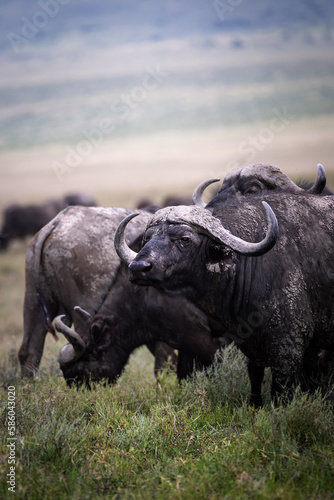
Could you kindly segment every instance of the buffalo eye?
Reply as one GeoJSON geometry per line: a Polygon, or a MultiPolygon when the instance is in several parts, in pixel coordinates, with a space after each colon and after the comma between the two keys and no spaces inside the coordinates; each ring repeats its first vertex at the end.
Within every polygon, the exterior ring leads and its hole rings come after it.
{"type": "Polygon", "coordinates": [[[245,194],[252,194],[256,193],[260,191],[260,188],[257,186],[253,186],[251,187],[246,190],[245,189],[245,194]]]}
{"type": "Polygon", "coordinates": [[[185,247],[190,243],[191,239],[191,238],[187,236],[183,236],[185,237],[182,237],[178,240],[179,244],[183,249],[185,247]]]}
{"type": "Polygon", "coordinates": [[[142,240],[142,246],[143,246],[151,239],[153,235],[153,231],[151,230],[147,230],[144,234],[142,240]]]}

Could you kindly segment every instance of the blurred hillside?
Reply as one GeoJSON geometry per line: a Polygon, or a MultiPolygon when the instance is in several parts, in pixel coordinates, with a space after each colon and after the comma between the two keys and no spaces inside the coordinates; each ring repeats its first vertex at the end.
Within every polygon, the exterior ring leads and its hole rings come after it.
{"type": "Polygon", "coordinates": [[[330,133],[334,111],[334,82],[333,33],[334,3],[330,1],[303,0],[274,2],[249,0],[163,2],[143,1],[42,0],[28,3],[21,0],[13,0],[2,3],[0,26],[0,60],[2,71],[0,86],[0,167],[1,205],[19,199],[30,200],[75,189],[90,189],[106,204],[129,203],[135,197],[174,189],[189,192],[201,180],[212,175],[224,176],[233,166],[261,161],[273,163],[293,177],[314,176],[316,162],[322,162],[331,177],[332,139],[330,133]]]}
{"type": "Polygon", "coordinates": [[[7,32],[17,32],[24,16],[32,22],[36,12],[43,10],[48,14],[50,23],[39,30],[38,38],[48,42],[70,32],[88,34],[105,32],[113,45],[121,42],[137,42],[185,37],[195,34],[210,34],[224,31],[241,30],[256,30],[265,28],[272,29],[283,28],[292,35],[295,25],[313,26],[321,23],[327,36],[331,38],[331,21],[334,15],[334,4],[329,0],[304,0],[272,2],[267,0],[214,0],[210,1],[194,0],[185,0],[181,2],[157,2],[153,0],[144,0],[137,2],[130,0],[100,0],[96,3],[89,0],[41,0],[37,2],[26,2],[22,0],[7,0],[2,3],[1,16],[1,48],[8,48],[7,32]]]}

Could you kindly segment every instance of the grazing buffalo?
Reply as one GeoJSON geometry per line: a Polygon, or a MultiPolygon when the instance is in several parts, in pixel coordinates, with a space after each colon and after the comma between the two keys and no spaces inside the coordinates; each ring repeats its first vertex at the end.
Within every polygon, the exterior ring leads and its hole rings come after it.
{"type": "Polygon", "coordinates": [[[0,235],[0,250],[6,250],[10,242],[15,239],[22,239],[35,234],[45,225],[51,220],[62,210],[67,206],[72,205],[94,206],[96,202],[91,196],[84,194],[70,194],[60,199],[50,200],[40,205],[32,205],[24,206],[16,204],[8,207],[4,212],[4,220],[0,235]]]}
{"type": "Polygon", "coordinates": [[[145,344],[166,342],[172,348],[178,349],[177,374],[179,380],[185,378],[192,372],[194,365],[200,368],[210,365],[213,361],[219,345],[211,336],[211,324],[205,314],[182,297],[166,297],[150,287],[142,287],[137,290],[133,287],[126,288],[124,284],[128,278],[128,269],[123,265],[113,288],[121,293],[114,297],[108,297],[100,314],[95,315],[83,335],[79,335],[75,330],[69,327],[67,317],[63,315],[56,317],[55,324],[57,331],[64,334],[69,343],[62,348],[59,355],[59,361],[64,377],[69,385],[104,380],[110,383],[115,382],[123,370],[132,352],[138,347],[145,344]]]}
{"type": "Polygon", "coordinates": [[[71,206],[75,205],[86,206],[93,206],[91,207],[97,206],[97,203],[94,197],[93,198],[90,194],[84,193],[70,193],[64,196],[65,207],[66,206],[71,206]]]}
{"type": "MultiPolygon", "coordinates": [[[[84,331],[88,320],[73,311],[78,302],[92,315],[98,310],[108,289],[112,286],[121,263],[114,250],[113,239],[115,230],[119,222],[130,210],[120,209],[77,207],[68,207],[50,222],[35,236],[28,248],[26,258],[26,284],[24,306],[24,338],[19,354],[23,376],[32,376],[38,368],[44,347],[45,336],[48,331],[55,335],[52,319],[61,312],[66,313],[77,329],[84,331]]],[[[145,221],[150,215],[144,211],[142,219],[133,229],[129,236],[131,242],[143,233],[145,221]]]]}
{"type": "Polygon", "coordinates": [[[121,223],[116,233],[119,254],[129,265],[131,282],[141,286],[151,286],[171,296],[181,296],[202,310],[208,317],[219,323],[226,336],[235,342],[246,356],[258,367],[270,366],[272,374],[272,397],[286,396],[293,385],[303,381],[303,364],[322,349],[334,350],[334,316],[332,307],[334,296],[334,198],[301,193],[297,194],[278,193],[254,195],[250,197],[232,197],[227,201],[213,204],[212,213],[200,207],[174,207],[161,209],[152,217],[144,236],[144,245],[138,254],[129,250],[123,239],[124,230],[132,214],[121,223]],[[262,200],[267,213],[267,223],[264,222],[262,200]]]}
{"type": "MultiPolygon", "coordinates": [[[[189,354],[179,355],[178,378],[183,378],[191,371],[198,351],[198,361],[206,366],[212,361],[218,346],[211,339],[209,324],[204,314],[183,300],[170,299],[166,301],[152,289],[136,291],[128,280],[126,267],[116,254],[113,241],[117,225],[131,210],[120,208],[69,207],[62,212],[37,234],[28,248],[26,259],[26,285],[24,305],[24,337],[19,353],[22,376],[33,376],[40,363],[47,331],[56,334],[51,320],[60,313],[66,314],[66,324],[72,324],[81,335],[76,335],[75,346],[85,345],[85,352],[79,357],[71,345],[64,346],[60,354],[60,364],[67,381],[115,380],[122,370],[131,352],[140,345],[146,344],[155,355],[156,361],[155,370],[159,370],[163,361],[170,355],[173,359],[174,348],[179,347],[189,354]],[[196,332],[197,345],[189,335],[192,331],[196,332]],[[111,334],[105,334],[106,323],[111,329],[111,334]],[[91,316],[96,314],[91,326],[87,328],[91,316]],[[169,340],[169,346],[162,343],[165,339],[169,340]],[[78,303],[83,308],[74,308],[78,303]],[[107,316],[106,322],[101,318],[107,316]],[[86,313],[83,318],[83,309],[86,313]]],[[[146,225],[152,214],[142,210],[141,217],[130,231],[128,242],[140,241],[146,225]]]]}

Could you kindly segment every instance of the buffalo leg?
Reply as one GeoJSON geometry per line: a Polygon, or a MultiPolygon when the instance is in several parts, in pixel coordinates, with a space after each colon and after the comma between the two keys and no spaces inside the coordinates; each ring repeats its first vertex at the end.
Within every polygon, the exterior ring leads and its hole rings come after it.
{"type": "Polygon", "coordinates": [[[147,347],[154,356],[155,358],[154,369],[154,373],[157,378],[158,374],[165,368],[170,365],[174,368],[177,364],[177,355],[174,349],[165,343],[157,341],[158,342],[151,342],[146,344],[147,347]]]}
{"type": "MultiPolygon", "coordinates": [[[[301,381],[303,390],[310,390],[312,393],[318,387],[317,380],[320,374],[326,371],[320,366],[320,358],[317,351],[312,351],[311,349],[305,353],[303,368],[303,375],[301,381]]],[[[248,359],[248,372],[251,388],[250,404],[256,407],[262,406],[261,386],[264,378],[264,368],[256,365],[252,360],[248,359]]],[[[332,357],[334,359],[333,354],[332,357]]]]}
{"type": "Polygon", "coordinates": [[[332,351],[327,351],[323,350],[319,353],[318,362],[318,366],[319,372],[320,374],[328,377],[330,376],[334,376],[334,352],[332,351]]]}
{"type": "Polygon", "coordinates": [[[194,369],[197,365],[196,360],[192,355],[187,354],[183,351],[179,351],[178,353],[177,368],[177,377],[179,381],[185,379],[193,373],[194,369]]]}
{"type": "Polygon", "coordinates": [[[271,366],[272,378],[271,394],[272,400],[276,403],[280,401],[284,404],[286,404],[292,399],[294,391],[292,390],[301,382],[302,366],[302,360],[299,364],[296,360],[286,360],[280,359],[280,365],[275,366],[271,366]],[[286,370],[282,369],[287,366],[286,370]]]}
{"type": "MultiPolygon", "coordinates": [[[[42,315],[34,286],[32,290],[28,283],[26,287],[24,306],[24,334],[22,343],[18,355],[21,367],[21,377],[33,377],[37,371],[42,357],[47,331],[42,315]]],[[[52,318],[57,314],[57,310],[51,302],[47,302],[47,307],[52,318]]]]}
{"type": "Polygon", "coordinates": [[[247,368],[251,387],[250,404],[256,407],[262,407],[262,401],[261,388],[264,376],[264,367],[256,365],[251,359],[248,359],[247,368]]]}

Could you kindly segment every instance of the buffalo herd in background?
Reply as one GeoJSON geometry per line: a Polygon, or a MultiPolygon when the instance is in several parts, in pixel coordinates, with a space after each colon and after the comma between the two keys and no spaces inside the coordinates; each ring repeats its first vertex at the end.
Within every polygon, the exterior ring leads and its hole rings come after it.
{"type": "Polygon", "coordinates": [[[93,199],[66,199],[42,205],[46,219],[33,214],[37,207],[9,207],[5,213],[1,237],[2,249],[6,248],[9,241],[39,231],[31,241],[26,253],[26,284],[24,304],[24,337],[19,353],[22,376],[32,376],[38,371],[47,332],[63,334],[69,342],[59,352],[60,367],[68,385],[104,380],[115,383],[135,348],[145,344],[155,356],[156,373],[170,358],[175,365],[180,380],[191,374],[194,368],[203,369],[213,362],[218,351],[233,341],[247,357],[251,391],[250,402],[257,406],[262,405],[261,388],[265,367],[270,367],[272,374],[272,397],[286,398],[291,387],[300,384],[305,389],[314,390],[318,377],[332,369],[334,318],[332,307],[334,296],[334,265],[333,252],[334,226],[334,198],[327,188],[325,171],[319,163],[315,183],[294,183],[274,165],[258,164],[231,170],[208,204],[203,201],[203,193],[216,179],[205,181],[194,191],[193,198],[165,200],[163,209],[143,200],[136,213],[132,209],[97,207],[93,199]],[[39,226],[32,230],[35,216],[39,226]],[[23,208],[32,210],[25,216],[23,208]]]}
{"type": "Polygon", "coordinates": [[[66,207],[73,205],[96,206],[96,201],[92,196],[85,194],[68,194],[62,198],[50,200],[40,205],[25,205],[13,204],[6,208],[3,215],[3,223],[0,234],[0,250],[6,250],[12,240],[18,239],[22,239],[35,234],[61,211],[66,207]]]}

